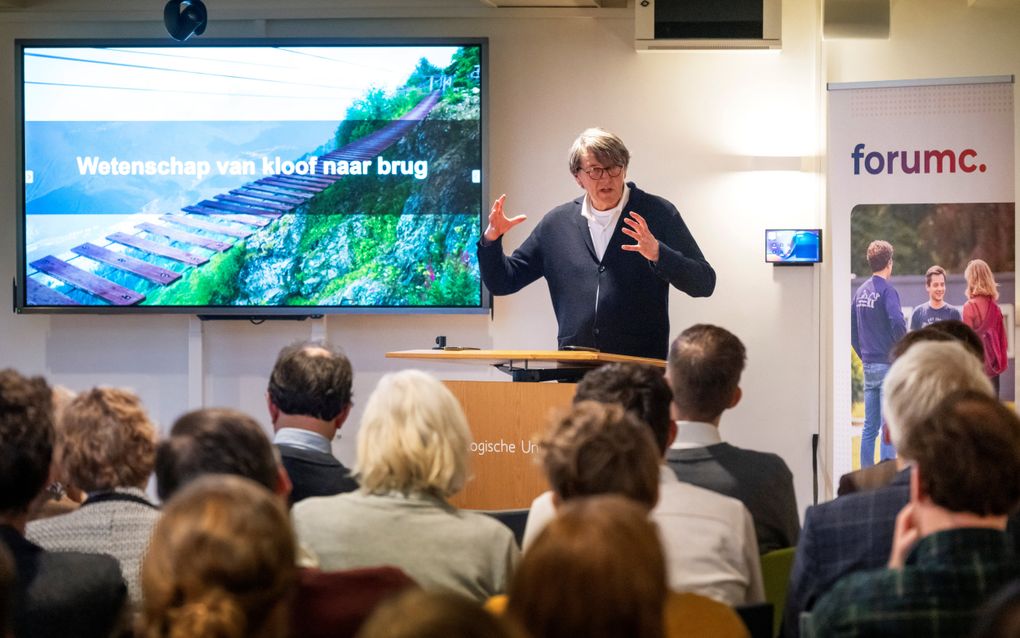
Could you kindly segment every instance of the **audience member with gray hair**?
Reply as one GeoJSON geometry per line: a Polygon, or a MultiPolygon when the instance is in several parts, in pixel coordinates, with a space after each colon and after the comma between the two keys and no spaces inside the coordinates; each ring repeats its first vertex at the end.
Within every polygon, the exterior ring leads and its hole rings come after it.
{"type": "MultiPolygon", "coordinates": [[[[1020,569],[1005,530],[1008,516],[1020,503],[1020,417],[988,392],[988,388],[954,390],[935,405],[927,405],[923,419],[898,433],[898,450],[912,465],[908,502],[897,515],[888,568],[848,575],[820,600],[808,623],[814,636],[925,636],[933,638],[966,636],[972,630],[980,606],[988,597],[1020,575],[1020,569]]],[[[902,370],[900,376],[905,384],[918,373],[916,368],[902,370]]]]}
{"type": "MultiPolygon", "coordinates": [[[[899,450],[911,430],[928,419],[947,394],[959,390],[973,390],[993,397],[993,385],[983,373],[983,367],[971,351],[961,344],[955,342],[926,342],[916,344],[895,362],[886,377],[883,387],[883,410],[894,446],[899,450]]],[[[901,462],[901,469],[906,464],[901,462]]]]}
{"type": "MultiPolygon", "coordinates": [[[[921,329],[910,331],[895,344],[890,354],[894,361],[916,344],[922,342],[940,341],[945,342],[956,341],[962,344],[980,361],[984,360],[983,348],[980,337],[971,328],[960,320],[949,319],[933,323],[921,329]]],[[[848,473],[840,477],[837,495],[841,496],[858,491],[878,488],[887,485],[894,479],[898,469],[895,459],[889,459],[869,467],[865,467],[848,473]]],[[[883,436],[888,436],[888,427],[884,427],[883,436]]]]}
{"type": "Polygon", "coordinates": [[[332,496],[308,498],[294,505],[293,516],[299,539],[319,557],[321,569],[331,570],[388,565],[398,566],[425,588],[447,588],[480,601],[505,591],[520,552],[510,529],[489,516],[459,510],[446,500],[461,490],[467,479],[471,437],[463,411],[455,398],[441,382],[424,372],[409,370],[383,376],[367,402],[359,432],[355,472],[360,484],[359,491],[332,496]]]}
{"type": "MultiPolygon", "coordinates": [[[[799,621],[801,613],[812,609],[820,597],[842,577],[855,572],[882,567],[888,559],[897,515],[910,499],[911,471],[899,458],[900,470],[889,485],[874,490],[850,494],[829,502],[808,508],[792,571],[784,619],[784,636],[799,636],[799,621]]],[[[917,342],[893,363],[884,380],[882,406],[894,443],[900,443],[925,423],[942,400],[954,391],[971,390],[991,397],[993,390],[980,361],[960,342],[917,342]]]]}

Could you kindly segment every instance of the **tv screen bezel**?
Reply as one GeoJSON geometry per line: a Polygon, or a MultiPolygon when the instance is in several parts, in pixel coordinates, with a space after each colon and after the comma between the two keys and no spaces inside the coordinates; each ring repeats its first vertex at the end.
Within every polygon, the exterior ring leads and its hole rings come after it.
{"type": "Polygon", "coordinates": [[[239,306],[191,305],[139,306],[85,305],[51,306],[27,305],[27,266],[25,178],[24,52],[26,48],[53,47],[157,47],[164,48],[314,46],[381,46],[478,46],[480,59],[480,91],[481,197],[478,223],[480,233],[484,230],[489,200],[488,173],[489,168],[488,129],[489,82],[488,37],[316,37],[312,38],[225,38],[193,39],[185,42],[148,38],[76,38],[45,39],[33,38],[15,39],[14,73],[15,77],[14,106],[17,129],[15,137],[16,205],[16,271],[13,283],[13,311],[17,314],[64,315],[195,315],[200,317],[229,319],[318,318],[324,315],[363,314],[460,315],[482,315],[491,313],[493,295],[480,281],[480,303],[476,306],[239,306]]]}
{"type": "Polygon", "coordinates": [[[823,263],[823,232],[821,228],[808,228],[798,227],[796,228],[766,228],[763,236],[765,253],[764,258],[765,263],[775,266],[811,266],[819,263],[823,263]],[[815,260],[799,260],[795,261],[769,260],[768,243],[768,234],[771,232],[809,232],[817,234],[818,238],[818,258],[815,260]]]}

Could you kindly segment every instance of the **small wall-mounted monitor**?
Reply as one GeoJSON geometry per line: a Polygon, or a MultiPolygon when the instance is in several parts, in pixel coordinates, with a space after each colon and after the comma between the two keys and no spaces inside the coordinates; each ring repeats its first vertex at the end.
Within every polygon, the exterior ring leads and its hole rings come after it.
{"type": "Polygon", "coordinates": [[[780,265],[806,265],[822,262],[821,229],[765,229],[765,262],[780,265]]]}

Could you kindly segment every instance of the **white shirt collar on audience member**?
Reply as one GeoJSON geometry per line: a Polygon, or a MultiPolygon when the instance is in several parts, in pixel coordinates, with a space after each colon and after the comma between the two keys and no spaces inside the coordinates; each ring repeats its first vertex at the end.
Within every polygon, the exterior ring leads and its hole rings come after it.
{"type": "Polygon", "coordinates": [[[284,427],[277,431],[274,436],[273,443],[279,445],[283,445],[302,450],[332,454],[331,442],[323,436],[317,433],[297,428],[288,428],[284,427]]]}
{"type": "Polygon", "coordinates": [[[710,423],[692,421],[676,420],[677,434],[671,449],[690,449],[711,446],[722,442],[718,427],[710,423]]]}

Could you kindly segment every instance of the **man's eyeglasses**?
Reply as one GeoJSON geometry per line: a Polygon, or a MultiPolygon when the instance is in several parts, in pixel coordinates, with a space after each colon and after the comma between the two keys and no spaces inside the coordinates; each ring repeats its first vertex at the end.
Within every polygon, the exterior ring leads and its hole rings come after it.
{"type": "Polygon", "coordinates": [[[621,173],[624,167],[620,166],[614,166],[609,168],[597,167],[593,167],[586,170],[582,169],[582,172],[588,175],[591,179],[596,181],[601,180],[604,176],[606,174],[613,178],[618,177],[621,173]]]}

